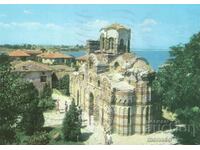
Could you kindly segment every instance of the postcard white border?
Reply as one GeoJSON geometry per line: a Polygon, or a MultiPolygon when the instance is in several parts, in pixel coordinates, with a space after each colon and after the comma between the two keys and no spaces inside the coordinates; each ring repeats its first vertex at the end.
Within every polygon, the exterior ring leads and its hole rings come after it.
{"type": "MultiPolygon", "coordinates": [[[[99,145],[50,145],[34,146],[28,145],[21,145],[17,146],[15,145],[1,146],[0,144],[0,149],[3,150],[41,150],[39,149],[46,150],[70,150],[68,149],[78,150],[122,150],[120,149],[127,150],[170,150],[168,149],[177,150],[185,150],[183,149],[195,150],[199,149],[199,146],[173,145],[110,145],[112,146],[99,145]]],[[[200,4],[200,0],[149,0],[0,0],[0,4],[200,4]]]]}
{"type": "Polygon", "coordinates": [[[0,0],[0,4],[200,4],[200,1],[198,0],[0,0]]]}

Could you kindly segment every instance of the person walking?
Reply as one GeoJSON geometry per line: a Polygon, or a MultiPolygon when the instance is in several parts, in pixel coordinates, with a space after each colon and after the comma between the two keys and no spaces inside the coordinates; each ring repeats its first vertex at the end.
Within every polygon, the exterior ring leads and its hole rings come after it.
{"type": "Polygon", "coordinates": [[[104,129],[104,135],[105,145],[109,144],[108,143],[107,138],[107,133],[104,129]]]}
{"type": "Polygon", "coordinates": [[[112,144],[112,137],[110,133],[110,131],[107,135],[107,144],[110,145],[112,144]]]}

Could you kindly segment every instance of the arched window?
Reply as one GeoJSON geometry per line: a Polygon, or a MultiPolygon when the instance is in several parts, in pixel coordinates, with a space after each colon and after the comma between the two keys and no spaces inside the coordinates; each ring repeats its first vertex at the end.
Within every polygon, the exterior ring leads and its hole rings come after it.
{"type": "Polygon", "coordinates": [[[92,81],[92,77],[89,78],[90,84],[92,81]]]}
{"type": "Polygon", "coordinates": [[[89,61],[89,69],[92,69],[93,63],[91,59],[89,61]]]}
{"type": "Polygon", "coordinates": [[[124,49],[124,40],[122,39],[120,39],[119,49],[122,50],[124,49]]]}
{"type": "Polygon", "coordinates": [[[94,97],[93,93],[90,93],[89,98],[89,114],[90,116],[93,115],[94,111],[94,97]]]}
{"type": "Polygon", "coordinates": [[[111,38],[109,38],[109,49],[113,49],[114,47],[114,40],[111,36],[111,38]]]}
{"type": "Polygon", "coordinates": [[[128,52],[130,52],[130,40],[128,40],[128,52]]]}
{"type": "Polygon", "coordinates": [[[130,108],[128,108],[128,126],[130,123],[130,115],[131,117],[130,112],[130,108]]]}
{"type": "Polygon", "coordinates": [[[98,80],[98,87],[100,87],[100,80],[98,80]]]}
{"type": "Polygon", "coordinates": [[[149,106],[147,106],[146,111],[146,121],[149,122],[149,112],[150,114],[149,106]]]}
{"type": "Polygon", "coordinates": [[[114,64],[114,68],[115,70],[120,66],[118,62],[115,62],[114,64]]]}
{"type": "Polygon", "coordinates": [[[100,42],[103,50],[105,48],[104,39],[103,35],[101,35],[100,40],[100,42]]]}

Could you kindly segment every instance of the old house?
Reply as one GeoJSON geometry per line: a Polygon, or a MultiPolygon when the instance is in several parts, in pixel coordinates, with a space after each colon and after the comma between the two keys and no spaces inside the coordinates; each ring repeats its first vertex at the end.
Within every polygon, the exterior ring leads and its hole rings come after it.
{"type": "Polygon", "coordinates": [[[108,131],[123,135],[131,135],[137,133],[141,134],[151,132],[151,120],[153,120],[151,92],[151,88],[149,85],[148,75],[154,71],[146,60],[138,57],[134,54],[130,52],[131,29],[119,24],[113,24],[100,30],[100,50],[89,51],[87,59],[85,63],[83,63],[79,70],[71,75],[70,82],[70,91],[71,97],[75,100],[76,104],[80,106],[87,115],[89,125],[98,124],[108,131]]]}
{"type": "Polygon", "coordinates": [[[30,57],[30,55],[24,51],[22,50],[17,50],[13,51],[8,53],[8,54],[12,59],[13,60],[23,60],[24,61],[29,59],[30,57]]]}
{"type": "Polygon", "coordinates": [[[77,57],[76,60],[76,65],[79,66],[80,66],[87,61],[88,55],[84,55],[84,56],[77,57]]]}
{"type": "Polygon", "coordinates": [[[57,85],[60,79],[61,80],[64,76],[68,75],[67,76],[69,75],[70,76],[72,72],[74,72],[75,69],[71,67],[64,65],[52,65],[48,67],[51,67],[53,72],[52,77],[52,88],[57,88],[57,85]]]}
{"type": "Polygon", "coordinates": [[[99,50],[100,46],[100,41],[98,40],[87,40],[86,43],[86,47],[89,51],[90,49],[90,52],[92,52],[96,50],[99,50]]]}
{"type": "Polygon", "coordinates": [[[52,64],[64,64],[71,65],[72,61],[73,63],[74,57],[65,55],[61,53],[55,52],[56,53],[50,52],[46,52],[38,55],[37,54],[38,60],[38,61],[43,62],[41,63],[52,64]]]}
{"type": "Polygon", "coordinates": [[[42,54],[42,51],[40,50],[26,50],[25,52],[30,55],[29,59],[32,60],[37,61],[37,55],[42,54]]]}
{"type": "Polygon", "coordinates": [[[12,64],[13,68],[13,72],[19,73],[24,79],[28,81],[33,83],[36,88],[39,92],[39,93],[43,91],[44,86],[47,84],[51,87],[52,87],[52,69],[46,65],[44,64],[39,63],[34,61],[32,61],[28,60],[30,61],[26,61],[14,62],[12,64]]]}

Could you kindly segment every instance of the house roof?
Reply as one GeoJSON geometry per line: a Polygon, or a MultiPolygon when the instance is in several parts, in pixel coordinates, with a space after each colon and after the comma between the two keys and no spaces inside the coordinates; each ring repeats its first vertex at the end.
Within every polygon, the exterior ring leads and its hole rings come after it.
{"type": "Polygon", "coordinates": [[[30,72],[39,71],[43,72],[48,71],[52,71],[52,69],[47,65],[43,64],[33,61],[32,61],[28,60],[30,61],[25,61],[21,62],[23,61],[16,63],[14,63],[12,64],[13,68],[14,71],[25,72],[30,72]]]}
{"type": "Polygon", "coordinates": [[[42,53],[42,51],[40,50],[26,50],[25,52],[30,55],[38,55],[42,53]]]}
{"type": "Polygon", "coordinates": [[[103,29],[106,30],[113,29],[117,30],[124,29],[129,30],[129,28],[125,27],[125,26],[117,23],[113,23],[115,24],[112,24],[101,29],[102,31],[103,29]]]}
{"type": "Polygon", "coordinates": [[[51,53],[47,52],[45,53],[44,53],[37,55],[38,57],[50,59],[61,58],[67,59],[72,58],[74,57],[66,55],[65,55],[61,53],[55,52],[57,53],[51,53]]]}
{"type": "Polygon", "coordinates": [[[53,71],[60,72],[61,71],[70,72],[74,71],[74,68],[72,68],[68,66],[64,65],[51,65],[53,66],[49,66],[51,67],[53,71]]]}
{"type": "Polygon", "coordinates": [[[88,57],[88,55],[84,55],[84,56],[77,57],[76,60],[81,60],[86,61],[88,57]]]}
{"type": "Polygon", "coordinates": [[[31,56],[24,51],[20,50],[16,50],[16,51],[9,52],[8,55],[11,57],[26,57],[31,56]]]}

